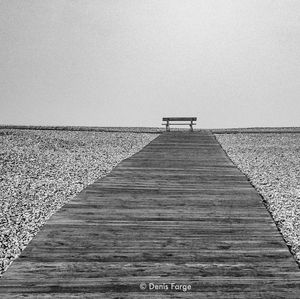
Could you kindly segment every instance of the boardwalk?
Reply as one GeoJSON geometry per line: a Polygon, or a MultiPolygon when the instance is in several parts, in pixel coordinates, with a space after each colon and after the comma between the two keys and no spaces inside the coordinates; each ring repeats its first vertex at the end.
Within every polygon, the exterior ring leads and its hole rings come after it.
{"type": "Polygon", "coordinates": [[[213,136],[208,131],[192,132],[172,132],[162,134],[141,151],[118,165],[108,176],[92,184],[71,202],[54,215],[10,268],[1,280],[0,297],[33,298],[212,298],[300,298],[300,272],[257,192],[227,157],[213,136]],[[183,291],[171,289],[180,285],[191,285],[191,290],[183,291]],[[161,290],[149,290],[155,283],[161,290]]]}

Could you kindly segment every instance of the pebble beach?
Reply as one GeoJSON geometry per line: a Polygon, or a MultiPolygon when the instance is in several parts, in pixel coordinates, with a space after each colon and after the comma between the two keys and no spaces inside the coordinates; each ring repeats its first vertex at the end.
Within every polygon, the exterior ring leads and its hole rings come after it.
{"type": "MultiPolygon", "coordinates": [[[[4,273],[13,260],[17,257],[39,230],[54,213],[88,185],[110,172],[119,162],[137,152],[159,135],[142,132],[138,133],[126,131],[114,132],[46,130],[0,129],[0,264],[0,274],[4,273]]],[[[253,185],[263,197],[263,201],[295,258],[300,264],[300,133],[281,133],[253,133],[215,134],[217,139],[230,158],[249,179],[253,185]]]]}

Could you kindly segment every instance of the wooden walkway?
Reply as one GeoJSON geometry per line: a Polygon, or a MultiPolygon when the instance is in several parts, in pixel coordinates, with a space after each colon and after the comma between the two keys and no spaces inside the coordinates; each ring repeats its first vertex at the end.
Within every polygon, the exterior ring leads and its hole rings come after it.
{"type": "Polygon", "coordinates": [[[266,209],[260,197],[241,172],[234,166],[210,132],[172,132],[162,134],[141,151],[118,165],[109,175],[91,185],[53,216],[0,280],[0,298],[185,298],[300,298],[300,271],[266,209]],[[191,285],[191,290],[181,291],[172,289],[171,282],[180,285],[191,285]],[[150,290],[152,283],[159,285],[160,290],[150,290]]]}

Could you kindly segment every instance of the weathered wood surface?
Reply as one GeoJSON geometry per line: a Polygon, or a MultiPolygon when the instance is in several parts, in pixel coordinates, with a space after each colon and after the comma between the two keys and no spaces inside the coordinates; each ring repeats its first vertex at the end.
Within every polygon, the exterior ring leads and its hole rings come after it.
{"type": "Polygon", "coordinates": [[[163,133],[141,151],[118,165],[108,176],[94,183],[52,217],[1,279],[0,298],[192,298],[300,298],[300,272],[296,264],[258,194],[239,170],[232,164],[215,139],[207,130],[193,133],[185,132],[163,133]],[[189,292],[140,290],[140,282],[163,284],[190,284],[192,288],[189,292]]]}

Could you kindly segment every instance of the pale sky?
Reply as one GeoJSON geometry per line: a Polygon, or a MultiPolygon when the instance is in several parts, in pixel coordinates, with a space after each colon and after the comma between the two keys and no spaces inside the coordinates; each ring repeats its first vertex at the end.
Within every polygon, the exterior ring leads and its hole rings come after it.
{"type": "Polygon", "coordinates": [[[197,128],[272,126],[300,126],[300,0],[294,0],[42,0],[0,0],[0,124],[33,125],[149,126],[160,126],[162,116],[198,116],[197,128]]]}

